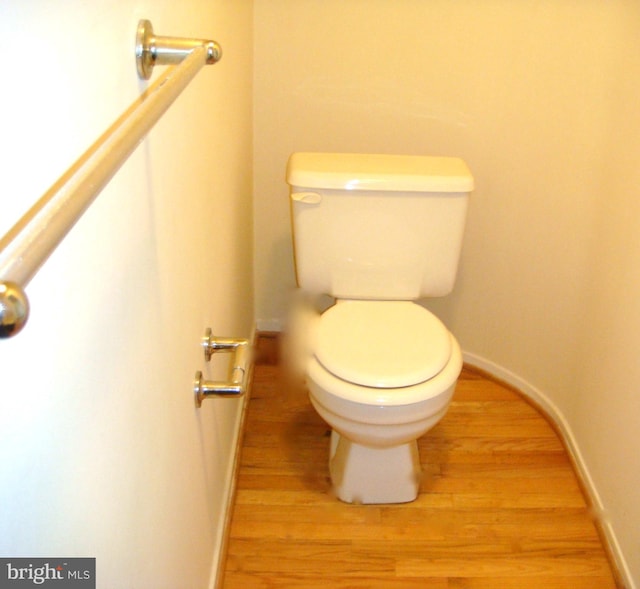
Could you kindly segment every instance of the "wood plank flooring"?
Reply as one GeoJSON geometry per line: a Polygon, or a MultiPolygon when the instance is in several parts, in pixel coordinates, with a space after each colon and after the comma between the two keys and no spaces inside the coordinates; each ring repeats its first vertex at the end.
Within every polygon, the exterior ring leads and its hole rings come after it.
{"type": "Polygon", "coordinates": [[[262,337],[260,346],[266,361],[257,365],[247,416],[224,578],[220,584],[225,589],[299,588],[544,589],[612,589],[618,585],[564,446],[547,420],[517,393],[468,368],[463,371],[449,412],[441,422],[418,442],[424,474],[418,499],[410,504],[381,506],[343,504],[332,496],[328,472],[328,427],[314,411],[303,388],[283,378],[275,350],[276,341],[262,337]]]}

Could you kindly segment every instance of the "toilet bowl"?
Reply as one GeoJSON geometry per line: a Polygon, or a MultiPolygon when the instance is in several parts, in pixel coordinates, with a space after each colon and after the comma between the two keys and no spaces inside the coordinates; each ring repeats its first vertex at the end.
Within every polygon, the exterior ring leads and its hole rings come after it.
{"type": "Polygon", "coordinates": [[[441,322],[427,310],[413,302],[375,301],[344,301],[327,310],[318,321],[313,354],[307,365],[307,379],[311,401],[318,414],[333,428],[330,449],[330,470],[334,491],[340,500],[353,503],[400,503],[414,500],[418,493],[421,475],[416,442],[446,414],[462,365],[462,357],[458,343],[441,322]]]}

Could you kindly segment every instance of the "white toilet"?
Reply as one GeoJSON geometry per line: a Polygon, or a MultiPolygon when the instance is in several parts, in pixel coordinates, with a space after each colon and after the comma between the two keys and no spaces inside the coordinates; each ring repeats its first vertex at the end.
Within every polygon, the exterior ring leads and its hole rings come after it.
{"type": "Polygon", "coordinates": [[[311,295],[330,294],[337,302],[308,324],[309,357],[305,367],[311,402],[319,414],[331,426],[330,471],[335,493],[341,501],[357,503],[402,503],[416,499],[421,477],[416,440],[434,426],[446,412],[463,364],[459,345],[441,321],[414,300],[448,294],[454,285],[461,246],[469,194],[474,181],[464,161],[454,158],[389,155],[295,153],[289,159],[286,181],[290,184],[296,273],[300,290],[311,295]]]}

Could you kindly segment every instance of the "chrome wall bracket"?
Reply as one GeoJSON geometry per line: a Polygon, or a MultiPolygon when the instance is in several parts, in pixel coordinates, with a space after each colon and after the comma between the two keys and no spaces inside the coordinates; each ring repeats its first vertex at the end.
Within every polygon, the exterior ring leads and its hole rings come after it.
{"type": "Polygon", "coordinates": [[[136,38],[136,64],[139,77],[146,80],[151,77],[154,65],[162,65],[179,64],[195,47],[204,47],[207,53],[206,64],[215,64],[222,58],[222,49],[216,41],[210,40],[161,36],[155,35],[150,20],[139,20],[136,38]]]}
{"type": "Polygon", "coordinates": [[[225,352],[234,354],[230,360],[227,381],[212,381],[204,380],[202,372],[198,371],[195,376],[194,385],[195,402],[197,407],[200,408],[204,399],[217,396],[242,396],[246,391],[250,379],[251,357],[250,345],[248,339],[216,337],[212,335],[211,329],[207,328],[201,343],[204,350],[205,360],[210,361],[213,353],[225,352]]]}
{"type": "Polygon", "coordinates": [[[29,305],[28,300],[24,291],[20,286],[10,281],[0,281],[0,339],[7,338],[17,334],[25,326],[29,313],[29,305]]]}

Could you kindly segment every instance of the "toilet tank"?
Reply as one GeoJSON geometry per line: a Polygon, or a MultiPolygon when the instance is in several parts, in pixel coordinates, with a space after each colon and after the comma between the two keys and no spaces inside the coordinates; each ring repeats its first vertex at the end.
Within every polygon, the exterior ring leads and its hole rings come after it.
{"type": "Polygon", "coordinates": [[[411,300],[448,294],[454,286],[462,243],[469,194],[473,187],[473,178],[465,163],[457,158],[393,155],[310,153],[293,153],[287,165],[287,181],[289,185],[294,239],[294,253],[298,285],[303,291],[343,298],[382,300],[411,300]]]}

